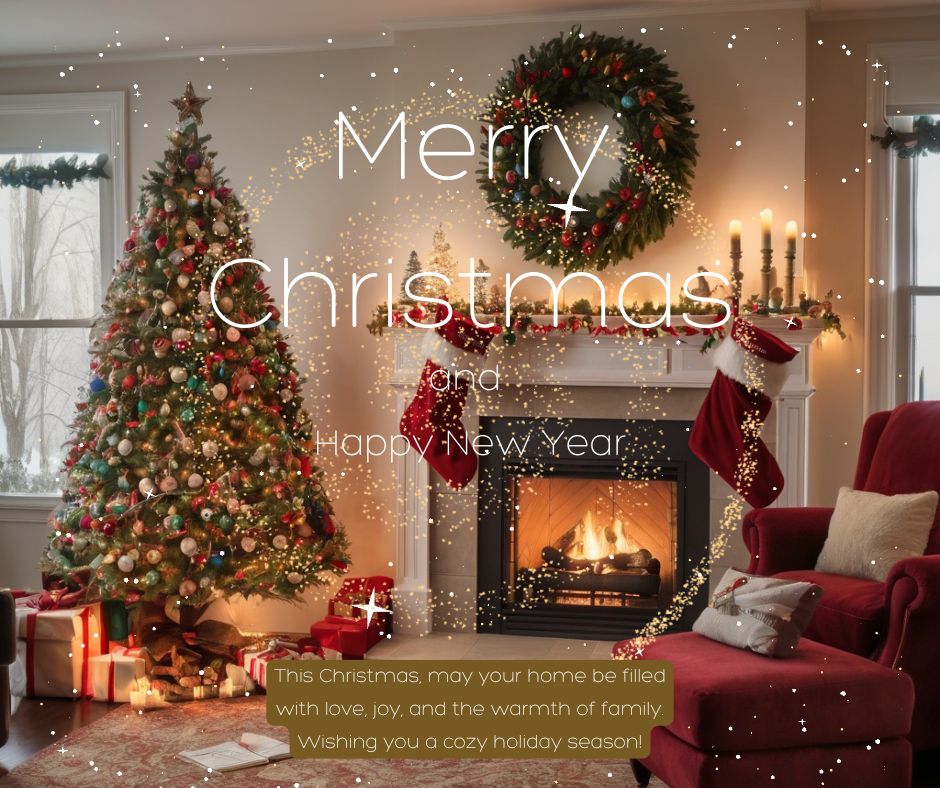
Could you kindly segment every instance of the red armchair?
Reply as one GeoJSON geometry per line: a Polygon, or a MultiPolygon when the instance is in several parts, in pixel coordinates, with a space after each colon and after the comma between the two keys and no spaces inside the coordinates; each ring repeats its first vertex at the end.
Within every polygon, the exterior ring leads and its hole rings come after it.
{"type": "MultiPolygon", "coordinates": [[[[832,508],[754,509],[744,518],[743,537],[751,555],[749,573],[812,581],[826,591],[804,636],[905,671],[915,684],[915,707],[910,738],[915,751],[940,747],[940,510],[934,524],[924,556],[901,560],[892,569],[885,582],[818,572],[813,569],[827,535],[832,508]]],[[[853,488],[887,495],[940,489],[940,401],[908,403],[892,410],[871,415],[864,427],[853,488]]]]}

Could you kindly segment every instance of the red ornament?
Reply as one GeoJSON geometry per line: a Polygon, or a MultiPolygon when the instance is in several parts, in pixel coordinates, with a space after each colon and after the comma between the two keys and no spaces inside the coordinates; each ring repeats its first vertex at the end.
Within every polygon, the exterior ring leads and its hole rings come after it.
{"type": "Polygon", "coordinates": [[[511,101],[511,103],[514,109],[518,110],[522,109],[523,105],[522,99],[518,97],[514,97],[511,101]]]}
{"type": "Polygon", "coordinates": [[[336,530],[335,525],[329,515],[324,515],[323,520],[323,529],[324,533],[328,536],[332,536],[336,530]]]}
{"type": "Polygon", "coordinates": [[[519,229],[524,229],[526,225],[526,221],[525,217],[518,217],[515,221],[515,226],[519,229]]]}
{"type": "Polygon", "coordinates": [[[561,74],[563,78],[567,79],[571,79],[573,76],[573,71],[569,66],[565,66],[561,68],[561,74]]]}
{"type": "Polygon", "coordinates": [[[662,127],[658,124],[653,127],[652,131],[652,135],[654,139],[663,139],[664,133],[662,127]]]}
{"type": "Polygon", "coordinates": [[[500,135],[498,139],[502,146],[510,146],[513,142],[513,137],[512,133],[507,131],[500,135]]]}
{"type": "Polygon", "coordinates": [[[136,384],[137,380],[135,375],[129,373],[122,381],[122,388],[125,390],[129,390],[133,389],[136,384]]]}
{"type": "Polygon", "coordinates": [[[505,175],[505,179],[507,183],[511,185],[516,183],[517,179],[517,173],[513,170],[508,170],[505,175]]]}
{"type": "Polygon", "coordinates": [[[607,228],[605,222],[597,222],[592,225],[591,231],[593,236],[598,238],[605,234],[607,228]]]}
{"type": "Polygon", "coordinates": [[[625,202],[631,199],[633,192],[631,188],[627,187],[620,188],[619,195],[620,199],[625,202]]]}
{"type": "Polygon", "coordinates": [[[529,99],[529,103],[533,105],[537,104],[539,100],[539,95],[534,90],[530,95],[529,99]]]}
{"type": "Polygon", "coordinates": [[[166,248],[168,243],[168,239],[166,235],[161,235],[156,239],[155,244],[157,250],[161,251],[166,248]]]}
{"type": "Polygon", "coordinates": [[[596,243],[592,240],[588,239],[583,242],[581,248],[582,253],[588,256],[592,256],[596,250],[596,243]]]}
{"type": "Polygon", "coordinates": [[[560,242],[563,247],[567,248],[571,246],[573,240],[573,236],[572,232],[568,230],[564,230],[560,236],[560,242]]]}

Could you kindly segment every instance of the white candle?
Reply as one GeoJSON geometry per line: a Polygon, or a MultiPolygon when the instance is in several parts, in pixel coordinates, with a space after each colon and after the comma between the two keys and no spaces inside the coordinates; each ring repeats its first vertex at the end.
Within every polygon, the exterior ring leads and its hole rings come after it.
{"type": "Polygon", "coordinates": [[[772,244],[771,238],[773,214],[771,209],[767,208],[760,212],[762,249],[772,249],[772,244]]]}
{"type": "Polygon", "coordinates": [[[797,235],[797,225],[796,221],[792,220],[787,222],[786,229],[787,251],[791,253],[795,252],[797,235]]]}
{"type": "Polygon", "coordinates": [[[741,248],[741,240],[742,224],[740,220],[735,219],[730,222],[729,229],[731,244],[731,251],[735,253],[740,252],[741,248]]]}

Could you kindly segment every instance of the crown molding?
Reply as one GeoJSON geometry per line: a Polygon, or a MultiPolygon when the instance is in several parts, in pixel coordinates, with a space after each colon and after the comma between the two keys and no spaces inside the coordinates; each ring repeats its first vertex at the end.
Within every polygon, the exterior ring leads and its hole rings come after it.
{"type": "Polygon", "coordinates": [[[262,45],[198,45],[172,50],[110,51],[103,59],[92,53],[86,53],[10,56],[0,56],[0,69],[68,64],[73,65],[85,65],[119,63],[159,62],[192,59],[202,57],[215,59],[236,56],[272,55],[351,50],[393,46],[396,36],[391,30],[376,35],[348,37],[333,43],[290,42],[282,44],[262,45]]]}
{"type": "Polygon", "coordinates": [[[823,0],[815,0],[808,12],[808,19],[813,22],[861,21],[876,19],[907,18],[916,18],[931,17],[940,15],[940,5],[889,6],[881,8],[859,9],[835,11],[815,10],[822,5],[823,0]]]}
{"type": "Polygon", "coordinates": [[[793,10],[811,10],[813,0],[767,0],[755,3],[750,0],[726,0],[718,3],[694,2],[667,5],[648,3],[621,8],[590,9],[578,11],[557,11],[497,14],[482,16],[446,16],[400,21],[392,20],[379,23],[379,31],[375,34],[340,37],[332,43],[302,41],[268,45],[196,45],[177,49],[109,52],[101,59],[95,52],[0,56],[0,69],[68,64],[77,65],[171,61],[202,57],[208,58],[306,53],[390,47],[396,43],[398,34],[431,30],[464,29],[505,25],[526,25],[557,22],[568,24],[643,18],[651,20],[687,15],[710,15],[727,13],[793,10]]]}
{"type": "Polygon", "coordinates": [[[654,19],[688,15],[713,15],[746,11],[755,12],[790,10],[810,10],[813,0],[766,0],[760,3],[749,0],[727,0],[723,2],[696,2],[665,5],[652,3],[619,8],[603,8],[580,11],[553,11],[529,13],[516,13],[468,17],[434,17],[423,19],[414,19],[399,23],[393,21],[385,23],[388,29],[397,32],[480,27],[489,26],[559,22],[572,23],[643,18],[654,19]]]}

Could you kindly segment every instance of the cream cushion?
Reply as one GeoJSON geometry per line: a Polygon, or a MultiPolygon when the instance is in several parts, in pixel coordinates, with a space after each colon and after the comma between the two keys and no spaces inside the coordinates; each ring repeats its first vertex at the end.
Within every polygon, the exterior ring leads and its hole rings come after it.
{"type": "Polygon", "coordinates": [[[815,567],[817,571],[884,581],[893,565],[900,559],[924,555],[938,504],[938,494],[935,490],[921,493],[889,495],[853,490],[844,486],[840,490],[828,531],[828,535],[815,567]]]}

